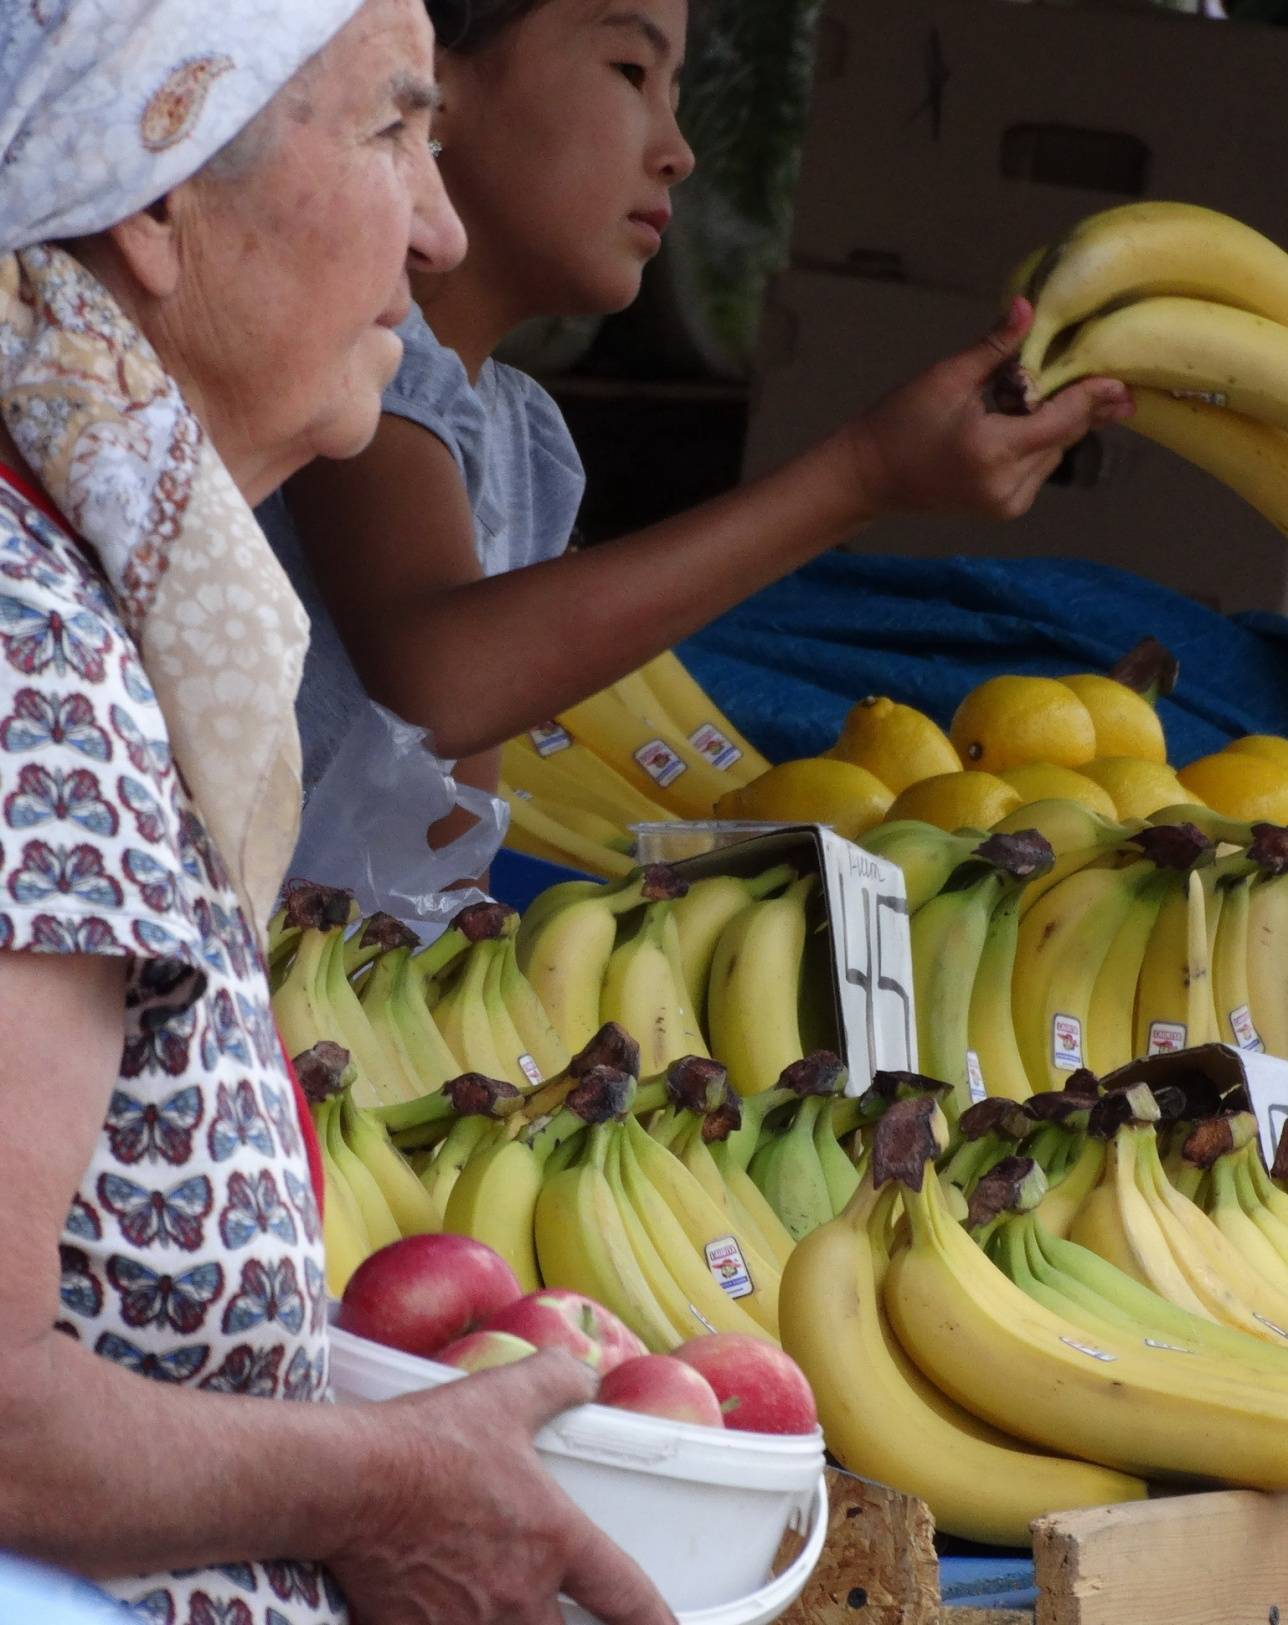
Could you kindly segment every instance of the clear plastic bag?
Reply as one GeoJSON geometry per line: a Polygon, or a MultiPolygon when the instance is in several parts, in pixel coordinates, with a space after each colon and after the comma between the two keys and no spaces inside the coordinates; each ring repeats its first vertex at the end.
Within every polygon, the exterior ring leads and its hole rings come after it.
{"type": "Polygon", "coordinates": [[[363,913],[385,912],[405,922],[423,936],[437,933],[462,907],[485,897],[475,888],[446,889],[484,872],[495,857],[508,827],[508,810],[501,799],[455,781],[451,764],[436,756],[426,732],[372,701],[359,711],[326,771],[308,797],[290,875],[351,889],[363,913]],[[426,839],[427,829],[459,806],[477,820],[447,847],[431,848],[426,839]]]}

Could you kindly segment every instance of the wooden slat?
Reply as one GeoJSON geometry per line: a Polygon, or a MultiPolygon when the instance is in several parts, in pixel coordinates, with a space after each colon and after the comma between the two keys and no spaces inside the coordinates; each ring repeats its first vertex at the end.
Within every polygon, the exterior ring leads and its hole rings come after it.
{"type": "Polygon", "coordinates": [[[1176,1496],[1042,1518],[1034,1524],[1034,1557],[1039,1594],[1035,1625],[1263,1625],[1276,1625],[1288,1616],[1288,1495],[1263,1495],[1248,1490],[1176,1496]]]}
{"type": "MultiPolygon", "coordinates": [[[[940,1625],[938,1566],[933,1543],[933,1520],[924,1502],[831,1468],[827,1473],[830,1519],[826,1545],[816,1569],[799,1601],[782,1617],[782,1625],[940,1625]]],[[[959,1619],[958,1611],[953,1610],[949,1618],[959,1619]]]]}

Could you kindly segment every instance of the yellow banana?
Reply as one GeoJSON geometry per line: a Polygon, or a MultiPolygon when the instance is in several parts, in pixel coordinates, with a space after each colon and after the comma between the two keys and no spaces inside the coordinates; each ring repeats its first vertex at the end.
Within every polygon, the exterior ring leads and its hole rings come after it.
{"type": "Polygon", "coordinates": [[[329,1100],[314,1108],[314,1120],[317,1131],[324,1172],[323,1232],[324,1260],[328,1295],[340,1299],[353,1272],[376,1248],[368,1233],[361,1208],[329,1149],[327,1128],[329,1119],[339,1105],[339,1100],[329,1100]]]}
{"type": "Polygon", "coordinates": [[[645,664],[638,674],[661,708],[663,715],[688,741],[690,745],[736,783],[747,783],[767,771],[772,764],[734,727],[673,651],[667,651],[645,664]]]}
{"type": "Polygon", "coordinates": [[[489,971],[493,965],[495,942],[485,938],[471,946],[454,981],[435,1006],[434,1019],[450,1049],[459,1059],[465,1071],[477,1073],[489,1078],[513,1082],[514,1059],[509,1062],[499,1053],[485,992],[489,971]]]}
{"type": "Polygon", "coordinates": [[[1255,881],[1249,899],[1247,971],[1249,1001],[1253,1025],[1270,1054],[1288,1059],[1288,877],[1274,876],[1255,881]]]}
{"type": "MultiPolygon", "coordinates": [[[[986,1095],[1022,1101],[1033,1093],[1016,1038],[1011,996],[1014,968],[1019,936],[1019,905],[1022,892],[1014,888],[1004,892],[995,905],[987,925],[971,992],[967,1021],[967,1049],[986,1095]]],[[[974,1075],[968,1063],[968,1080],[974,1095],[974,1075]]]]}
{"type": "Polygon", "coordinates": [[[702,1119],[695,1116],[692,1126],[671,1143],[670,1149],[698,1181],[711,1199],[726,1212],[728,1225],[734,1234],[746,1234],[756,1252],[768,1260],[779,1275],[796,1244],[756,1187],[736,1164],[720,1166],[702,1137],[702,1119]]]}
{"type": "Polygon", "coordinates": [[[828,1448],[846,1469],[926,1500],[940,1529],[960,1537],[1010,1546],[1028,1545],[1031,1520],[1046,1512],[1139,1499],[1147,1492],[1142,1481],[1100,1467],[1028,1449],[1020,1440],[982,1423],[927,1380],[900,1347],[880,1302],[889,1258],[882,1237],[894,1190],[877,1194],[868,1181],[842,1215],[800,1242],[785,1274],[779,1299],[784,1347],[804,1371],[815,1394],[828,1448]]]}
{"type": "Polygon", "coordinates": [[[639,1231],[630,1230],[642,1270],[657,1292],[666,1290],[669,1277],[672,1304],[681,1306],[676,1330],[683,1331],[686,1323],[692,1328],[741,1333],[776,1342],[776,1338],[718,1286],[705,1259],[697,1256],[678,1217],[672,1212],[665,1198],[641,1168],[631,1137],[620,1129],[615,1138],[614,1153],[619,1162],[608,1167],[610,1185],[619,1178],[618,1190],[638,1221],[639,1231]]]}
{"type": "MultiPolygon", "coordinates": [[[[1012,1283],[947,1215],[937,1179],[921,1176],[921,1189],[901,1183],[912,1240],[891,1262],[882,1299],[904,1349],[939,1388],[995,1425],[1008,1427],[1040,1447],[1060,1451],[1074,1442],[1087,1458],[1131,1473],[1199,1475],[1271,1490],[1288,1485],[1288,1390],[1256,1382],[1256,1365],[1242,1370],[1234,1358],[1217,1365],[1128,1338],[1116,1344],[1089,1335],[1086,1326],[1043,1308],[1012,1283]]],[[[906,1179],[914,1177],[909,1157],[906,1179]]]]}
{"type": "Polygon", "coordinates": [[[1283,429],[1288,429],[1288,326],[1227,305],[1189,298],[1164,296],[1140,300],[1089,320],[1075,332],[1067,347],[1039,374],[1039,391],[1045,398],[1083,376],[1103,375],[1118,378],[1127,383],[1190,395],[1283,429]]]}
{"type": "MultiPolygon", "coordinates": [[[[623,696],[620,683],[567,708],[556,719],[566,730],[589,747],[642,793],[682,816],[699,819],[710,818],[716,800],[730,788],[728,778],[714,769],[674,728],[658,722],[641,720],[623,696]]],[[[628,681],[625,691],[635,700],[639,694],[628,681]]]]}
{"type": "Polygon", "coordinates": [[[541,1080],[551,1078],[564,1071],[570,1058],[569,1053],[531,985],[518,966],[514,938],[505,940],[500,962],[500,993],[506,1010],[521,1041],[524,1051],[534,1064],[541,1080]]]}
{"type": "Polygon", "coordinates": [[[465,1069],[447,1045],[430,1012],[411,969],[412,949],[405,947],[384,951],[373,965],[361,988],[361,1005],[376,1034],[388,1047],[397,1047],[405,1067],[416,1079],[421,1095],[433,1092],[465,1069]]]}
{"type": "Polygon", "coordinates": [[[706,1052],[687,1012],[687,998],[675,953],[668,953],[664,941],[671,903],[664,901],[648,904],[635,926],[615,947],[608,961],[600,996],[599,1021],[618,1023],[640,1044],[640,1063],[643,1075],[654,1076],[683,1055],[706,1052]]]}
{"type": "Polygon", "coordinates": [[[1218,891],[1219,911],[1215,934],[1211,946],[1211,978],[1217,1028],[1216,1037],[1222,1042],[1246,1049],[1260,1050],[1263,1046],[1252,1018],[1248,979],[1249,943],[1249,921],[1253,875],[1235,877],[1218,891]]]}
{"type": "Polygon", "coordinates": [[[1200,1045],[1215,1038],[1206,920],[1202,882],[1197,872],[1189,871],[1164,897],[1141,967],[1134,1026],[1134,1053],[1140,1056],[1200,1045]]]}
{"type": "Polygon", "coordinates": [[[636,867],[633,858],[604,844],[602,839],[591,837],[573,828],[527,795],[513,792],[503,784],[501,790],[510,811],[511,823],[507,844],[532,856],[608,878],[628,874],[636,867]]]}
{"type": "Polygon", "coordinates": [[[344,1137],[342,1126],[342,1102],[335,1101],[325,1119],[328,1151],[361,1212],[365,1229],[374,1250],[400,1239],[401,1232],[380,1186],[368,1167],[353,1151],[344,1137]]]}
{"type": "Polygon", "coordinates": [[[521,735],[502,746],[501,776],[510,786],[557,800],[583,805],[626,827],[635,822],[667,822],[675,817],[660,802],[637,789],[586,746],[561,731],[552,754],[542,754],[529,733],[521,735]]]}
{"type": "Polygon", "coordinates": [[[622,1132],[630,1144],[640,1175],[648,1180],[671,1211],[687,1239],[689,1248],[723,1293],[725,1289],[715,1281],[716,1272],[738,1281],[744,1273],[752,1289],[730,1298],[776,1339],[778,1334],[778,1294],[781,1269],[759,1246],[748,1228],[736,1228],[730,1203],[714,1199],[677,1156],[650,1136],[633,1116],[626,1119],[622,1132]],[[735,1260],[723,1244],[733,1239],[747,1268],[738,1273],[735,1260]]]}
{"type": "Polygon", "coordinates": [[[1284,534],[1288,535],[1288,431],[1203,400],[1177,398],[1163,390],[1139,387],[1132,390],[1136,410],[1126,426],[1187,460],[1225,484],[1284,534]]]}
{"type": "Polygon", "coordinates": [[[1134,1138],[1138,1182],[1154,1205],[1179,1266],[1213,1318],[1288,1351],[1288,1295],[1261,1277],[1200,1208],[1172,1186],[1160,1164],[1153,1130],[1126,1130],[1134,1138]]]}
{"type": "Polygon", "coordinates": [[[949,832],[918,820],[895,820],[878,825],[864,835],[859,843],[866,851],[897,866],[903,874],[908,914],[912,914],[943,889],[953,871],[972,856],[984,836],[983,832],[949,832]]]}
{"type": "Polygon", "coordinates": [[[791,885],[781,896],[751,903],[722,930],[712,963],[707,1004],[710,1047],[728,1069],[729,1081],[740,1095],[756,1095],[775,1086],[784,1069],[803,1056],[799,1018],[799,990],[807,927],[806,904],[818,881],[812,874],[791,885]]]}
{"type": "Polygon", "coordinates": [[[599,886],[589,895],[571,893],[564,907],[543,907],[539,922],[526,938],[521,927],[518,945],[519,963],[565,1047],[574,1055],[592,1039],[601,1026],[600,1003],[602,988],[616,939],[618,919],[640,905],[647,893],[670,895],[683,888],[658,886],[659,871],[640,871],[622,887],[599,886]]]}
{"type": "Polygon", "coordinates": [[[520,1140],[498,1136],[482,1142],[464,1164],[448,1195],[441,1228],[448,1233],[469,1236],[491,1247],[511,1266],[525,1293],[538,1290],[542,1283],[537,1259],[534,1230],[536,1208],[542,1184],[542,1164],[532,1148],[520,1140]]]}
{"type": "Polygon", "coordinates": [[[1270,240],[1226,214],[1185,203],[1150,201],[1122,205],[1086,217],[1049,250],[1029,276],[1029,297],[1036,301],[1035,319],[1021,351],[1021,363],[1030,373],[1040,370],[1052,341],[1062,332],[1112,305],[1163,295],[1217,301],[1288,324],[1288,256],[1270,240]]]}
{"type": "Polygon", "coordinates": [[[579,1292],[603,1304],[633,1330],[653,1353],[665,1353],[702,1329],[694,1319],[682,1330],[672,1324],[639,1267],[616,1197],[604,1171],[607,1153],[617,1142],[611,1123],[590,1129],[585,1155],[576,1164],[553,1173],[543,1181],[535,1211],[535,1243],[544,1284],[579,1292]]]}
{"type": "Polygon", "coordinates": [[[711,875],[694,882],[684,897],[677,900],[673,909],[689,1006],[700,1021],[705,1010],[711,969],[720,933],[749,903],[766,897],[790,884],[796,877],[796,871],[785,863],[750,879],[729,875],[711,875]]]}
{"type": "Polygon", "coordinates": [[[953,1086],[951,1115],[958,1115],[972,1104],[968,1068],[970,1006],[992,915],[1006,887],[1001,875],[989,868],[969,885],[941,893],[920,908],[912,918],[910,929],[918,1066],[924,1074],[953,1086]]]}
{"type": "Polygon", "coordinates": [[[378,1187],[401,1236],[432,1233],[439,1228],[438,1215],[423,1185],[401,1154],[393,1145],[383,1124],[355,1104],[347,1092],[338,1110],[343,1136],[349,1148],[365,1167],[378,1187]]]}
{"type": "Polygon", "coordinates": [[[1084,1029],[1086,1065],[1101,1077],[1128,1063],[1136,1056],[1134,1023],[1136,996],[1142,967],[1164,898],[1176,884],[1175,876],[1159,869],[1136,889],[1124,919],[1111,939],[1091,990],[1084,1029]]]}

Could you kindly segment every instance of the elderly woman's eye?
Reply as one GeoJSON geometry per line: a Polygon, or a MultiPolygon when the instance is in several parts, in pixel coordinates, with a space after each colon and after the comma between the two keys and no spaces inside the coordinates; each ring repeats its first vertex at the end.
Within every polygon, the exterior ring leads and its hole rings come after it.
{"type": "Polygon", "coordinates": [[[400,119],[386,127],[380,132],[382,137],[395,140],[400,139],[407,129],[406,121],[400,119]]]}

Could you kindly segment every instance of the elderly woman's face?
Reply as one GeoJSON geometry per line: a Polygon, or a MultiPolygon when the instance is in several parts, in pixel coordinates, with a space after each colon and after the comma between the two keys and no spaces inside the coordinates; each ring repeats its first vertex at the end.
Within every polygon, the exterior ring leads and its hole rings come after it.
{"type": "Polygon", "coordinates": [[[433,37],[421,0],[369,0],[284,95],[264,152],[235,180],[206,173],[170,197],[181,264],[173,296],[163,304],[161,354],[169,362],[178,351],[180,376],[226,461],[253,501],[314,456],[346,457],[362,449],[375,432],[382,390],[398,368],[402,348],[392,329],[409,310],[407,265],[446,271],[464,254],[464,235],[428,149],[433,82],[433,37]]]}

